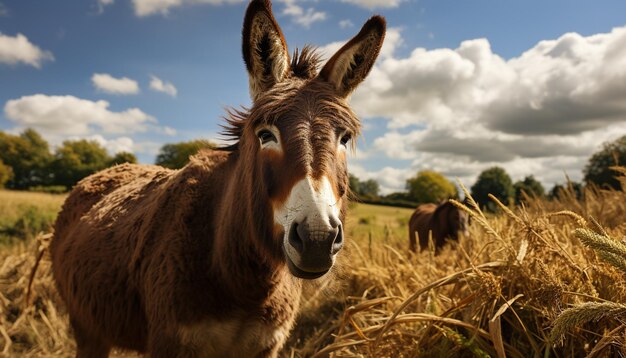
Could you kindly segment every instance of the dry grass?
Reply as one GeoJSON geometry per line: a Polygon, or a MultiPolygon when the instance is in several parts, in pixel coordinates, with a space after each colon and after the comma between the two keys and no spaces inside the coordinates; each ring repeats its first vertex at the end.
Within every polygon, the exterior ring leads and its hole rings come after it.
{"type": "MultiPolygon", "coordinates": [[[[406,223],[411,210],[358,205],[351,211],[346,231],[349,240],[333,284],[306,289],[302,314],[284,352],[285,356],[351,356],[393,357],[434,356],[609,356],[625,354],[626,281],[621,266],[626,258],[620,250],[626,247],[621,241],[626,233],[626,193],[591,189],[586,192],[584,200],[578,202],[573,193],[568,193],[558,201],[531,200],[525,207],[501,210],[499,214],[484,214],[472,206],[466,207],[473,217],[469,235],[457,245],[446,247],[438,257],[428,251],[417,254],[409,254],[406,223]]],[[[33,305],[25,309],[25,287],[37,250],[34,243],[29,247],[0,251],[0,309],[0,351],[7,355],[26,354],[32,356],[69,355],[74,351],[65,313],[53,287],[48,259],[44,259],[34,282],[33,305]]]]}

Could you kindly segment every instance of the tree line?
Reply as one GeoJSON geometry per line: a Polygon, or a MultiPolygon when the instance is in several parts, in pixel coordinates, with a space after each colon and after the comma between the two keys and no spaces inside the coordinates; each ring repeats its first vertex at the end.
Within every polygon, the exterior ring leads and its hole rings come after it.
{"type": "MultiPolygon", "coordinates": [[[[583,183],[569,181],[566,185],[556,184],[551,190],[546,191],[542,184],[532,175],[527,176],[522,180],[514,182],[504,169],[496,166],[482,171],[476,181],[471,187],[471,196],[483,207],[493,210],[495,204],[489,199],[488,194],[492,194],[502,202],[506,204],[519,204],[532,197],[541,198],[546,197],[551,199],[560,197],[565,190],[571,190],[579,199],[582,194],[584,185],[592,184],[600,187],[621,190],[621,186],[610,167],[620,165],[626,165],[626,135],[614,141],[604,144],[602,149],[590,157],[583,171],[584,176],[583,183]]],[[[456,186],[442,175],[434,171],[425,170],[419,172],[413,177],[406,180],[406,192],[398,192],[383,196],[378,194],[378,185],[369,184],[368,187],[376,187],[376,192],[371,191],[363,193],[363,183],[357,178],[351,175],[350,186],[355,196],[365,202],[411,207],[421,203],[437,203],[450,198],[458,198],[459,194],[456,186]]]]}
{"type": "MultiPolygon", "coordinates": [[[[52,150],[48,142],[36,131],[32,129],[27,129],[18,135],[14,135],[0,131],[0,188],[4,187],[16,190],[30,190],[54,192],[63,192],[69,190],[84,177],[111,166],[126,163],[137,163],[137,159],[134,154],[127,152],[120,152],[111,156],[103,146],[96,141],[83,139],[65,141],[59,146],[52,150]]],[[[175,143],[162,146],[157,157],[155,164],[174,169],[180,168],[188,162],[189,156],[195,154],[200,148],[215,148],[211,142],[201,140],[175,143]]]]}
{"type": "MultiPolygon", "coordinates": [[[[117,164],[138,162],[134,154],[127,152],[120,152],[111,156],[101,144],[92,140],[67,140],[52,150],[49,144],[39,133],[32,129],[26,129],[17,136],[0,131],[0,188],[5,187],[18,190],[34,190],[56,192],[67,191],[83,178],[98,171],[117,164]]],[[[349,182],[352,196],[362,201],[390,205],[412,207],[419,203],[435,203],[459,196],[456,185],[437,172],[426,170],[420,172],[406,181],[406,191],[393,193],[388,195],[380,195],[379,183],[372,179],[362,181],[350,173],[349,182]]],[[[493,167],[482,172],[471,188],[471,194],[478,203],[484,206],[492,205],[487,195],[491,193],[504,203],[514,203],[519,204],[529,197],[558,197],[566,187],[557,185],[547,192],[539,181],[531,175],[514,183],[503,168],[493,167]]],[[[591,183],[599,186],[620,190],[620,185],[610,167],[626,164],[626,135],[612,142],[606,143],[601,150],[591,156],[584,170],[583,183],[569,182],[567,187],[580,196],[584,185],[591,183]]],[[[204,139],[166,144],[161,147],[156,158],[155,164],[174,169],[182,168],[189,160],[190,156],[195,154],[202,148],[217,148],[214,144],[204,139]]]]}

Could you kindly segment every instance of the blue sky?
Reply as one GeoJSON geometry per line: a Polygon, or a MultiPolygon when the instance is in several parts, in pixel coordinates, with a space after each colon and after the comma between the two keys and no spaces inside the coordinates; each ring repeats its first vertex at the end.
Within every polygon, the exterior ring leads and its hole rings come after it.
{"type": "MultiPolygon", "coordinates": [[[[435,169],[470,184],[481,169],[502,164],[516,180],[532,173],[547,185],[564,180],[563,171],[578,180],[586,159],[602,142],[626,133],[626,102],[626,71],[618,68],[624,61],[624,52],[613,49],[626,42],[622,29],[626,24],[626,1],[387,1],[375,0],[323,1],[286,0],[274,2],[274,10],[291,50],[308,43],[318,45],[328,52],[355,34],[367,18],[376,12],[386,16],[390,30],[386,53],[352,101],[366,128],[357,155],[351,159],[352,171],[360,177],[377,179],[386,192],[402,189],[404,180],[420,169],[435,169]],[[617,51],[610,61],[602,59],[617,51]],[[606,34],[596,41],[596,34],[606,34]]],[[[157,149],[162,143],[199,138],[217,139],[224,106],[249,105],[246,73],[240,53],[241,25],[246,4],[240,1],[200,0],[0,0],[0,129],[15,132],[32,125],[55,145],[68,138],[90,138],[98,140],[112,151],[124,149],[134,151],[143,163],[152,163],[157,149]],[[150,82],[157,78],[170,89],[152,90],[150,82]],[[94,80],[94,74],[100,74],[101,83],[94,80]]]]}

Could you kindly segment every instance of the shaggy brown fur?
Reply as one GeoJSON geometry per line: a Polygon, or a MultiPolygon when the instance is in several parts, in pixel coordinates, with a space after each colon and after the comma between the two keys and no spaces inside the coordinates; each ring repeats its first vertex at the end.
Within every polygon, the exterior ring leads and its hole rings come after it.
{"type": "Polygon", "coordinates": [[[437,253],[442,248],[447,239],[458,240],[458,231],[467,232],[468,214],[461,210],[449,202],[444,203],[439,205],[431,204],[423,204],[418,206],[412,215],[409,222],[409,247],[411,251],[415,252],[417,248],[416,232],[419,239],[420,250],[428,249],[429,234],[432,230],[432,239],[437,253]]]}
{"type": "Polygon", "coordinates": [[[66,201],[56,223],[54,237],[50,246],[55,280],[67,307],[77,343],[77,356],[82,357],[105,357],[113,346],[145,352],[154,357],[213,356],[275,356],[284,343],[294,321],[300,302],[301,282],[287,267],[283,250],[284,228],[274,223],[273,208],[285,201],[294,184],[306,176],[316,178],[327,177],[342,208],[340,220],[344,220],[348,178],[345,155],[338,151],[338,137],[343,133],[358,135],[359,123],[343,96],[364,79],[379,51],[384,35],[384,19],[377,17],[370,19],[357,36],[369,38],[368,43],[361,51],[357,40],[351,42],[352,50],[344,55],[341,49],[336,56],[361,57],[365,59],[342,70],[326,70],[339,78],[329,78],[316,74],[317,57],[305,49],[285,72],[284,63],[289,64],[284,38],[272,15],[269,1],[253,1],[248,8],[244,25],[244,56],[251,80],[252,109],[233,113],[226,130],[237,142],[226,151],[201,152],[181,170],[170,170],[155,166],[124,164],[95,174],[79,182],[66,201]],[[272,123],[280,132],[282,151],[262,151],[256,128],[272,123]]]}

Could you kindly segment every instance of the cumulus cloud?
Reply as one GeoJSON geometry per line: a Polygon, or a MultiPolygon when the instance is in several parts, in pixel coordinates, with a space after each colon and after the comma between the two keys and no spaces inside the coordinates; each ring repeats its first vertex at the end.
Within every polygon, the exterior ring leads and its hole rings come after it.
{"type": "Polygon", "coordinates": [[[177,97],[177,88],[170,82],[161,80],[161,79],[153,75],[151,75],[151,80],[149,85],[152,90],[160,92],[165,93],[173,97],[177,97]]]}
{"type": "Polygon", "coordinates": [[[245,0],[132,0],[136,16],[143,17],[159,14],[164,15],[168,15],[171,9],[185,5],[205,4],[216,5],[241,3],[245,0]]]}
{"type": "MultiPolygon", "coordinates": [[[[132,153],[135,152],[134,143],[133,139],[129,137],[124,136],[111,139],[107,139],[99,134],[95,135],[91,135],[83,138],[85,139],[96,142],[106,149],[109,153],[114,154],[121,152],[128,152],[132,153]]],[[[71,139],[79,139],[77,136],[71,139]]]]}
{"type": "Polygon", "coordinates": [[[564,170],[575,180],[579,180],[588,157],[605,141],[613,140],[626,132],[626,26],[607,33],[584,37],[574,33],[565,34],[557,39],[540,42],[517,57],[507,60],[494,53],[487,39],[465,40],[458,48],[428,50],[416,47],[407,57],[398,57],[393,50],[396,44],[382,56],[368,78],[357,90],[352,99],[353,107],[362,118],[383,118],[387,120],[387,131],[374,140],[372,148],[393,159],[404,159],[411,168],[407,177],[422,169],[437,169],[450,177],[459,176],[471,184],[480,171],[494,165],[503,166],[516,180],[532,173],[547,185],[564,180],[564,170]]]}
{"type": "Polygon", "coordinates": [[[0,31],[0,63],[3,63],[13,65],[20,63],[30,65],[36,68],[41,68],[44,61],[53,61],[54,57],[52,53],[41,49],[29,41],[27,37],[20,33],[15,36],[4,35],[0,31]]]}
{"type": "Polygon", "coordinates": [[[342,28],[342,29],[354,27],[354,23],[349,19],[343,19],[345,20],[340,20],[339,23],[340,28],[342,28]]]}
{"type": "Polygon", "coordinates": [[[352,4],[369,9],[382,8],[391,8],[398,7],[403,0],[340,0],[343,2],[352,4]]]}
{"type": "Polygon", "coordinates": [[[101,13],[103,12],[105,7],[113,4],[114,2],[114,0],[98,0],[97,2],[98,8],[98,12],[101,13]]]}
{"type": "Polygon", "coordinates": [[[19,127],[24,128],[29,127],[39,131],[44,134],[60,136],[85,136],[97,133],[112,134],[126,134],[138,132],[145,132],[157,123],[156,119],[137,108],[132,108],[119,112],[112,111],[108,108],[110,104],[105,100],[93,101],[79,98],[72,96],[50,96],[42,94],[36,94],[7,101],[4,107],[5,117],[13,122],[19,127]]]}
{"type": "Polygon", "coordinates": [[[95,73],[91,79],[93,84],[95,88],[103,92],[120,95],[138,94],[140,91],[137,81],[131,79],[126,77],[118,78],[112,77],[111,75],[104,73],[95,73]]]}
{"type": "Polygon", "coordinates": [[[313,23],[325,20],[327,16],[325,12],[319,11],[312,7],[305,9],[296,3],[296,0],[281,0],[285,6],[281,13],[283,15],[291,17],[293,22],[302,26],[308,29],[313,23]]]}

